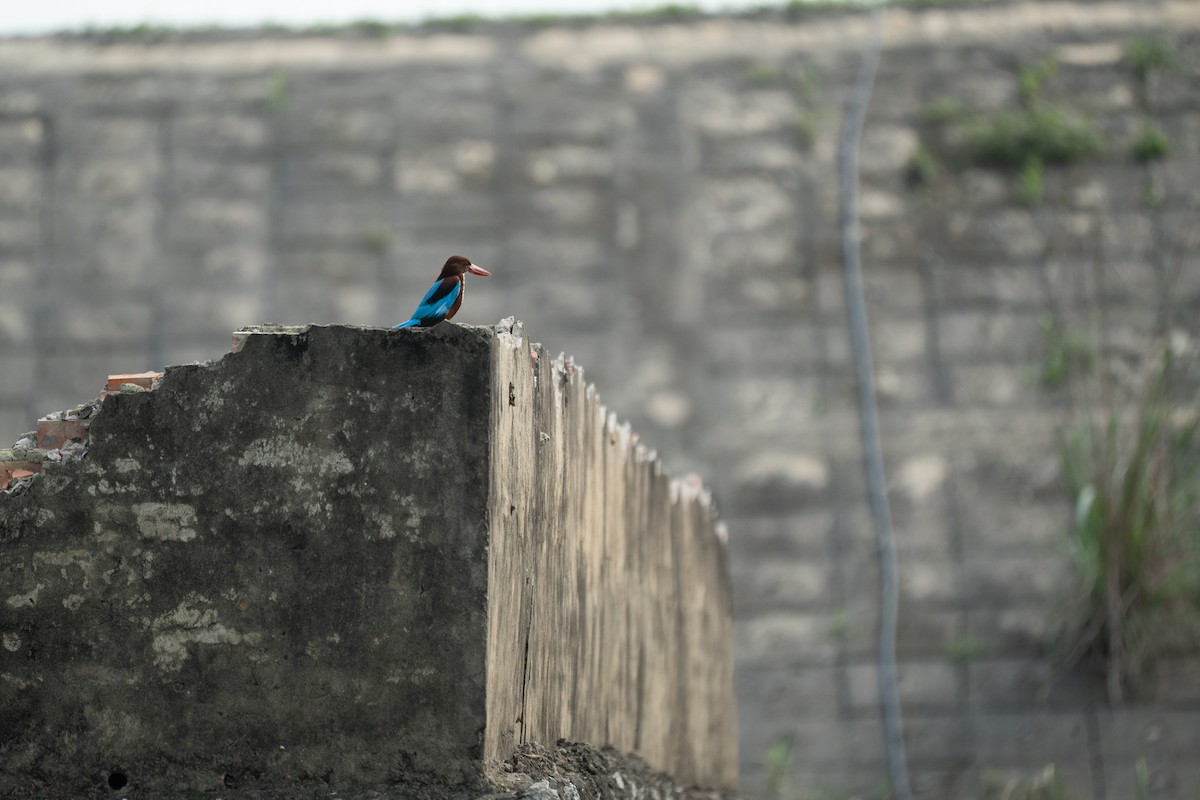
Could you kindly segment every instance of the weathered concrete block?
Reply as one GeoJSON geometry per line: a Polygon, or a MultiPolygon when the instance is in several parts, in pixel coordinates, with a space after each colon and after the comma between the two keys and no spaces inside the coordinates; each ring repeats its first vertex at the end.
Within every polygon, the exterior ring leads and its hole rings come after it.
{"type": "Polygon", "coordinates": [[[170,368],[156,390],[109,395],[90,426],[88,459],[49,467],[21,494],[0,497],[0,795],[37,782],[71,796],[116,776],[143,791],[253,786],[399,787],[410,797],[450,797],[480,789],[486,765],[508,758],[520,743],[568,738],[635,751],[682,782],[731,786],[737,777],[726,550],[701,489],[671,481],[631,433],[613,422],[578,372],[531,349],[517,325],[503,330],[446,325],[415,333],[335,326],[257,329],[221,361],[170,368]]]}

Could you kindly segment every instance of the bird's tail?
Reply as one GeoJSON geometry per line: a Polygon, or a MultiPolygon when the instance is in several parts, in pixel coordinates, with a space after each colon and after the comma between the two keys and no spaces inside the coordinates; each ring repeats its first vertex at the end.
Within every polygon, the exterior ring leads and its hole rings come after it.
{"type": "Polygon", "coordinates": [[[393,329],[396,329],[412,327],[418,325],[419,321],[415,318],[413,318],[403,323],[393,326],[393,329]]]}

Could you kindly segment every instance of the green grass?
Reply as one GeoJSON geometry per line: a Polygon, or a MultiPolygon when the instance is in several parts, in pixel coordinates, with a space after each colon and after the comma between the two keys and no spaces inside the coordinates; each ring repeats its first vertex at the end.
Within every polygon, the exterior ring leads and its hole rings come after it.
{"type": "Polygon", "coordinates": [[[463,13],[461,14],[427,18],[421,23],[422,27],[460,31],[467,30],[488,22],[488,18],[475,13],[463,13]]]}
{"type": "MultiPolygon", "coordinates": [[[[987,4],[995,0],[886,0],[886,5],[901,7],[926,8],[951,7],[958,7],[987,4]]],[[[861,7],[861,5],[857,5],[854,7],[861,7]]]]}
{"type": "Polygon", "coordinates": [[[1153,72],[1171,69],[1177,65],[1177,57],[1174,47],[1167,39],[1160,37],[1145,37],[1131,40],[1128,44],[1126,50],[1126,60],[1139,80],[1144,82],[1153,72]]]}
{"type": "Polygon", "coordinates": [[[907,163],[905,171],[905,183],[911,190],[926,190],[932,188],[941,172],[941,167],[933,153],[923,145],[919,145],[907,163]]]}
{"type": "Polygon", "coordinates": [[[369,252],[380,255],[388,251],[391,246],[393,239],[391,231],[386,226],[380,226],[371,229],[363,233],[361,241],[364,249],[369,252]]]}
{"type": "Polygon", "coordinates": [[[1070,378],[1083,376],[1090,372],[1095,362],[1095,351],[1085,334],[1077,330],[1066,328],[1058,317],[1047,311],[1041,318],[1043,357],[1038,376],[1038,382],[1045,388],[1054,389],[1063,386],[1070,378]]]}
{"type": "Polygon", "coordinates": [[[766,790],[766,800],[783,800],[786,794],[790,794],[790,773],[793,767],[792,742],[788,739],[781,739],[773,744],[769,749],[764,760],[766,790]]]}
{"type": "Polygon", "coordinates": [[[1041,90],[1045,82],[1054,76],[1058,68],[1057,62],[1051,58],[1045,58],[1034,66],[1023,68],[1018,75],[1018,92],[1022,106],[1028,109],[1034,108],[1040,100],[1041,90]]]}
{"type": "Polygon", "coordinates": [[[268,111],[274,114],[281,113],[290,105],[291,95],[290,79],[286,71],[279,69],[275,69],[268,74],[268,86],[265,104],[268,111]]]}
{"type": "Polygon", "coordinates": [[[966,115],[963,105],[958,99],[943,97],[925,106],[917,113],[920,121],[932,124],[943,124],[961,121],[966,115]]]}
{"type": "Polygon", "coordinates": [[[800,150],[806,152],[811,150],[816,140],[817,130],[817,115],[811,111],[804,111],[797,115],[794,126],[796,143],[800,150]]]}
{"type": "Polygon", "coordinates": [[[778,85],[781,80],[781,71],[776,65],[767,63],[757,63],[746,66],[741,73],[741,81],[749,86],[760,87],[770,87],[778,85]]]}
{"type": "Polygon", "coordinates": [[[1147,122],[1131,146],[1131,153],[1136,160],[1143,163],[1147,163],[1165,158],[1171,152],[1171,145],[1165,134],[1155,124],[1147,122]]]}
{"type": "Polygon", "coordinates": [[[1069,797],[1055,766],[1050,764],[1034,775],[1013,777],[997,771],[990,771],[985,775],[981,794],[978,800],[1068,800],[1069,797]]]}
{"type": "Polygon", "coordinates": [[[1020,172],[1017,183],[1017,198],[1023,204],[1030,207],[1040,205],[1044,196],[1044,169],[1042,159],[1035,155],[1031,155],[1027,159],[1020,172]]]}
{"type": "Polygon", "coordinates": [[[826,635],[832,642],[845,642],[855,635],[856,630],[848,609],[842,608],[832,612],[827,623],[826,635]]]}
{"type": "Polygon", "coordinates": [[[1151,174],[1147,174],[1144,185],[1142,199],[1144,206],[1149,209],[1156,209],[1160,208],[1165,199],[1164,194],[1159,181],[1151,174]]]}
{"type": "Polygon", "coordinates": [[[806,104],[816,104],[820,90],[820,75],[811,69],[807,69],[795,75],[793,82],[793,90],[797,99],[806,104]]]}
{"type": "Polygon", "coordinates": [[[989,114],[969,114],[955,98],[940,98],[917,112],[918,121],[923,127],[924,143],[909,163],[905,178],[910,188],[927,188],[935,179],[939,162],[933,155],[939,155],[949,167],[979,166],[1011,171],[1014,175],[1014,193],[1021,203],[1032,208],[1045,200],[1047,170],[1055,167],[1080,163],[1104,154],[1106,145],[1095,120],[1062,104],[1046,102],[1042,97],[1044,86],[1058,73],[1057,61],[1046,58],[1020,71],[1015,78],[1019,107],[989,114]]]}
{"type": "Polygon", "coordinates": [[[1103,667],[1110,701],[1117,703],[1146,683],[1157,656],[1180,646],[1195,648],[1200,630],[1200,381],[1178,368],[1169,349],[1145,387],[1135,420],[1127,421],[1115,410],[1085,417],[1058,434],[1064,476],[1075,511],[1070,542],[1080,581],[1075,611],[1064,632],[1061,658],[1069,668],[1087,658],[1103,667]]]}
{"type": "Polygon", "coordinates": [[[132,25],[102,27],[96,26],[86,26],[78,32],[85,38],[92,38],[107,41],[137,41],[150,42],[159,41],[177,34],[203,32],[212,29],[206,26],[200,27],[174,27],[146,22],[132,25]]]}
{"type": "Polygon", "coordinates": [[[698,6],[690,4],[668,3],[643,9],[611,12],[604,16],[608,18],[632,21],[648,21],[652,22],[665,21],[675,21],[704,16],[705,12],[698,6]]]}
{"type": "Polygon", "coordinates": [[[402,28],[402,26],[374,19],[362,19],[351,22],[347,28],[348,32],[371,38],[386,38],[402,28]]]}
{"type": "Polygon", "coordinates": [[[1059,106],[1040,107],[1005,112],[969,124],[966,131],[967,151],[970,160],[981,165],[1011,168],[1024,168],[1031,158],[1037,158],[1045,165],[1065,165],[1077,163],[1104,152],[1103,141],[1092,120],[1059,106]]]}
{"type": "Polygon", "coordinates": [[[977,660],[988,653],[988,645],[985,641],[969,635],[959,635],[950,640],[946,647],[946,656],[951,660],[960,664],[968,664],[977,660]]]}

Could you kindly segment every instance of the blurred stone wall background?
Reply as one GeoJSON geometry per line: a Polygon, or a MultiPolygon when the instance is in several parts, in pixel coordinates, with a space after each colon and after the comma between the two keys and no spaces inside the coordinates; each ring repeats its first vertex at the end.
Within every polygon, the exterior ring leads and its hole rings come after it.
{"type": "MultiPolygon", "coordinates": [[[[768,748],[784,738],[794,743],[794,790],[878,790],[885,778],[874,659],[877,584],[844,315],[835,164],[840,117],[870,25],[859,13],[773,13],[749,17],[441,26],[418,31],[110,36],[0,41],[0,439],[30,430],[37,416],[96,396],[106,374],[220,357],[234,328],[252,322],[393,324],[404,319],[450,253],[465,254],[496,273],[473,281],[458,322],[485,323],[516,314],[535,338],[575,356],[603,395],[680,472],[698,470],[713,486],[731,531],[744,772],[749,787],[762,787],[768,748]]],[[[915,787],[922,797],[966,797],[989,769],[1030,770],[1055,761],[1074,797],[1132,797],[1135,760],[1144,756],[1161,796],[1193,797],[1200,782],[1200,664],[1190,657],[1168,661],[1143,705],[1109,709],[1097,681],[1056,672],[1044,652],[1072,574],[1065,542],[1071,511],[1052,436],[1079,397],[1043,377],[1065,331],[1082,331],[1100,366],[1119,377],[1137,374],[1161,337],[1194,335],[1200,299],[1200,4],[1189,2],[1042,3],[891,13],[861,154],[864,261],[901,567],[901,684],[915,787]],[[955,162],[953,134],[937,146],[939,119],[1020,107],[1020,70],[1048,62],[1040,96],[1088,114],[1107,141],[1105,152],[1075,167],[1046,167],[1041,203],[1022,202],[1017,173],[955,162]],[[1160,36],[1171,42],[1176,63],[1142,79],[1127,55],[1132,39],[1160,36]],[[1143,164],[1129,150],[1148,120],[1173,144],[1166,159],[1143,164]],[[920,168],[926,146],[941,169],[920,168]]]]}

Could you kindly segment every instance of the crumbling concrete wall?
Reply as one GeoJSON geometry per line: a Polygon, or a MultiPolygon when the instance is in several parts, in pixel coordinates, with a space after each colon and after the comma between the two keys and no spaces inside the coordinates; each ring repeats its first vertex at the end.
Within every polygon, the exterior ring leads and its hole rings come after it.
{"type": "Polygon", "coordinates": [[[412,796],[451,796],[481,789],[485,756],[504,760],[522,740],[572,735],[644,752],[655,767],[678,770],[678,779],[732,785],[736,762],[728,588],[712,511],[702,498],[673,493],[652,461],[622,438],[575,376],[570,397],[579,411],[560,405],[562,369],[533,359],[516,326],[504,331],[445,325],[420,333],[333,327],[265,329],[243,335],[241,349],[214,363],[170,368],[154,391],[108,395],[90,426],[87,459],[49,465],[20,493],[0,497],[0,731],[0,794],[35,783],[69,794],[109,782],[149,790],[254,785],[402,786],[412,796]],[[633,543],[670,553],[670,558],[635,558],[633,543]],[[591,487],[554,507],[559,487],[591,487]],[[678,677],[650,672],[687,667],[678,677]]]}

